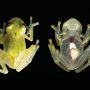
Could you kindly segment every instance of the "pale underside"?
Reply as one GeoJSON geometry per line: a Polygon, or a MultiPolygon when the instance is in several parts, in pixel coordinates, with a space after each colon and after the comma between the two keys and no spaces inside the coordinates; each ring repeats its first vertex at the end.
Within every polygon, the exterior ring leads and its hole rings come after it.
{"type": "Polygon", "coordinates": [[[71,57],[71,58],[73,61],[76,60],[77,56],[78,58],[79,52],[75,44],[74,43],[70,43],[69,48],[69,53],[71,57]]]}

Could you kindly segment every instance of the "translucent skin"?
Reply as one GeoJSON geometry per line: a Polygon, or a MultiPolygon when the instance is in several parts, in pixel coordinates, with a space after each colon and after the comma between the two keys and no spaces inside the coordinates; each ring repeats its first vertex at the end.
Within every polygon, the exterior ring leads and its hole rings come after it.
{"type": "Polygon", "coordinates": [[[61,23],[59,20],[57,27],[56,27],[53,25],[50,26],[55,30],[55,39],[57,44],[60,48],[60,50],[56,49],[53,43],[52,44],[52,39],[49,39],[49,43],[48,46],[50,50],[52,57],[55,63],[64,70],[68,72],[72,70],[76,70],[74,71],[78,73],[80,72],[90,65],[90,46],[86,47],[86,50],[85,47],[89,41],[90,39],[90,24],[88,24],[86,33],[84,34],[86,35],[82,35],[82,26],[80,22],[76,19],[74,18],[72,18],[68,20],[63,24],[62,29],[61,31],[60,28],[61,23]]]}
{"type": "MultiPolygon", "coordinates": [[[[72,49],[74,50],[78,50],[78,54],[77,57],[79,57],[83,51],[82,42],[79,41],[78,38],[74,37],[72,39],[71,37],[67,37],[66,39],[62,40],[62,45],[60,47],[61,52],[63,55],[61,56],[66,59],[65,60],[67,61],[68,64],[71,64],[69,65],[69,68],[70,66],[73,66],[74,68],[76,67],[74,67],[75,63],[77,62],[77,58],[74,60],[72,58],[70,54],[71,54],[72,49]],[[71,43],[72,44],[72,47],[70,48],[71,43]],[[72,47],[74,47],[72,48],[72,47]],[[75,46],[74,46],[75,45],[75,46]]],[[[72,54],[74,54],[73,52],[72,54]]],[[[68,65],[67,68],[68,68],[68,65]]]]}

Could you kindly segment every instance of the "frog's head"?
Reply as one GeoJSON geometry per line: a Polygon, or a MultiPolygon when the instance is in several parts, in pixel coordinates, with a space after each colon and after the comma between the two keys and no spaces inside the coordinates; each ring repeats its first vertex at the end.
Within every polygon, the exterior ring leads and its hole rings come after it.
{"type": "Polygon", "coordinates": [[[82,26],[80,22],[76,19],[74,18],[72,18],[70,19],[64,23],[62,27],[62,31],[67,34],[73,36],[81,33],[82,31],[82,26]]]}
{"type": "Polygon", "coordinates": [[[12,33],[15,34],[13,33],[20,34],[25,34],[26,30],[25,24],[20,18],[16,17],[14,18],[12,18],[8,23],[6,27],[6,32],[8,33],[12,33]]]}

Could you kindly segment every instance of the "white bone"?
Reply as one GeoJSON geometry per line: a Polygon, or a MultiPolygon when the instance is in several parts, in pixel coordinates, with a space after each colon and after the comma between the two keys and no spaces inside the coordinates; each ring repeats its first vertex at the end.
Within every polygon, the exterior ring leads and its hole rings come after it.
{"type": "Polygon", "coordinates": [[[70,55],[72,59],[72,60],[76,60],[77,56],[78,58],[79,52],[75,44],[74,43],[70,43],[69,47],[70,51],[70,55]]]}
{"type": "Polygon", "coordinates": [[[72,49],[72,48],[76,49],[76,45],[74,43],[70,43],[70,44],[69,48],[72,49]]]}

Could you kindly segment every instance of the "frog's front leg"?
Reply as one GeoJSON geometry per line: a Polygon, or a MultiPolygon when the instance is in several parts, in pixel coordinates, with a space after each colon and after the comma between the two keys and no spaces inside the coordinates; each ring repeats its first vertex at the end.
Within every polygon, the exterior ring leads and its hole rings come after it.
{"type": "Polygon", "coordinates": [[[51,25],[51,28],[55,30],[55,39],[58,46],[60,46],[62,43],[62,39],[61,38],[63,34],[64,33],[61,33],[60,27],[61,23],[62,22],[58,21],[57,27],[53,25],[51,25]]]}
{"type": "Polygon", "coordinates": [[[90,65],[90,46],[88,46],[84,52],[82,54],[77,60],[76,66],[74,66],[78,68],[75,69],[75,72],[79,73],[80,72],[90,65]]]}
{"type": "Polygon", "coordinates": [[[21,56],[21,58],[19,58],[16,64],[16,68],[15,66],[16,70],[16,71],[20,72],[22,70],[31,62],[33,58],[39,47],[38,42],[39,44],[39,40],[37,40],[35,45],[31,45],[28,49],[27,48],[21,56]]]}
{"type": "Polygon", "coordinates": [[[7,74],[8,72],[8,71],[6,66],[8,59],[4,51],[0,49],[0,64],[2,69],[0,69],[0,73],[7,74]]]}
{"type": "Polygon", "coordinates": [[[90,39],[90,24],[87,25],[87,30],[85,34],[84,36],[83,34],[83,43],[84,47],[87,45],[90,39]]]}
{"type": "Polygon", "coordinates": [[[35,26],[39,25],[39,22],[33,23],[32,21],[32,17],[30,15],[30,23],[28,27],[27,25],[27,32],[25,38],[26,38],[30,41],[33,41],[34,34],[33,31],[35,26]]]}
{"type": "Polygon", "coordinates": [[[50,50],[52,57],[55,63],[64,70],[68,72],[71,70],[67,69],[64,65],[63,67],[63,62],[61,61],[63,61],[60,55],[60,54],[59,50],[57,50],[52,42],[52,39],[49,39],[49,43],[48,46],[50,50]]]}
{"type": "Polygon", "coordinates": [[[1,30],[0,28],[0,44],[3,44],[5,35],[5,26],[6,24],[4,22],[4,26],[1,30]]]}

